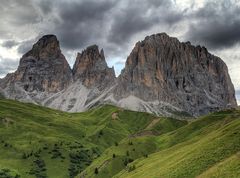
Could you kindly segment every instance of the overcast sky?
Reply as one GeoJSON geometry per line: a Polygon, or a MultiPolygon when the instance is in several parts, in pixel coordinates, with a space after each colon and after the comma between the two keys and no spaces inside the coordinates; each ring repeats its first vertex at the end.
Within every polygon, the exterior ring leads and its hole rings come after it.
{"type": "Polygon", "coordinates": [[[8,73],[16,70],[20,57],[26,52],[31,49],[32,44],[36,42],[42,35],[49,34],[55,34],[58,38],[63,52],[72,67],[77,52],[80,52],[89,45],[95,44],[104,49],[107,62],[110,67],[114,66],[117,74],[119,74],[124,65],[126,58],[137,41],[143,40],[145,36],[156,33],[165,32],[171,36],[175,36],[181,41],[191,41],[192,44],[206,46],[210,52],[220,57],[227,63],[230,75],[235,87],[239,102],[240,100],[240,0],[1,0],[0,7],[0,77],[4,77],[8,73]]]}

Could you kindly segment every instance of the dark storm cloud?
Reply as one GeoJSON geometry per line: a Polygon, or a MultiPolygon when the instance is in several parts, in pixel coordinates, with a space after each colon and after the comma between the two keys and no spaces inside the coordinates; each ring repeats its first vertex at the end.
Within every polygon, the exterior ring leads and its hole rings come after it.
{"type": "Polygon", "coordinates": [[[56,34],[58,35],[63,47],[70,49],[82,48],[91,41],[97,41],[104,35],[105,29],[107,26],[109,12],[117,3],[117,1],[98,0],[100,1],[84,1],[68,3],[66,2],[60,3],[58,11],[59,11],[60,22],[56,26],[56,34]]]}
{"type": "MultiPolygon", "coordinates": [[[[128,1],[106,0],[92,0],[88,1],[84,0],[80,1],[58,1],[54,0],[50,1],[46,0],[41,0],[39,1],[35,1],[35,7],[37,6],[40,10],[45,15],[45,19],[50,17],[51,25],[49,30],[49,24],[43,25],[43,33],[53,33],[57,35],[61,43],[62,47],[68,50],[82,49],[89,45],[96,43],[106,48],[113,53],[122,53],[123,47],[120,48],[113,45],[121,45],[126,42],[130,41],[132,37],[140,32],[150,29],[161,24],[171,25],[177,23],[182,19],[182,15],[178,10],[174,9],[172,1],[168,0],[142,0],[140,4],[137,0],[128,1]]],[[[20,49],[19,51],[24,51],[20,49]]]]}
{"type": "Polygon", "coordinates": [[[0,7],[0,22],[1,20],[0,29],[0,35],[1,39],[10,40],[10,39],[14,40],[16,40],[12,38],[21,38],[21,36],[24,36],[28,34],[31,35],[30,31],[32,30],[31,26],[40,22],[41,18],[38,13],[37,9],[36,9],[32,0],[1,0],[0,7]]]}
{"type": "Polygon", "coordinates": [[[178,22],[183,18],[183,14],[181,14],[175,9],[174,11],[172,2],[168,0],[142,0],[140,4],[138,0],[133,0],[127,2],[126,6],[117,13],[116,14],[115,19],[112,25],[108,36],[108,40],[113,43],[120,44],[126,42],[134,35],[140,32],[150,29],[155,26],[162,24],[166,26],[170,26],[178,22]]]}
{"type": "Polygon", "coordinates": [[[37,2],[37,4],[42,12],[45,14],[49,14],[52,10],[53,6],[53,1],[45,0],[41,0],[37,2]]]}
{"type": "MultiPolygon", "coordinates": [[[[18,25],[18,32],[25,27],[28,31],[32,30],[33,32],[29,34],[28,40],[39,34],[48,34],[46,33],[56,34],[63,48],[67,50],[73,50],[85,48],[88,45],[96,43],[107,49],[106,50],[117,55],[123,51],[126,47],[122,46],[124,42],[128,43],[133,37],[139,33],[150,29],[155,26],[160,26],[171,25],[181,21],[182,17],[181,12],[173,8],[173,2],[169,0],[142,0],[140,4],[137,0],[128,1],[108,0],[83,0],[77,1],[71,0],[67,1],[61,0],[8,0],[4,0],[4,3],[0,7],[0,8],[5,9],[5,13],[0,12],[0,16],[8,18],[9,26],[13,31],[18,25]],[[35,28],[31,28],[32,24],[36,25],[35,28]]],[[[20,39],[24,41],[19,47],[19,53],[23,53],[30,49],[30,42],[25,39],[20,39]]],[[[6,34],[9,28],[0,28],[0,33],[6,34]]],[[[14,32],[13,32],[7,36],[13,36],[14,32]]]]}
{"type": "Polygon", "coordinates": [[[186,28],[188,29],[187,33],[184,35],[187,40],[202,44],[214,49],[233,46],[240,41],[240,17],[237,15],[240,14],[240,8],[229,0],[215,1],[206,1],[204,7],[194,10],[190,8],[181,10],[176,6],[175,1],[167,0],[133,0],[129,1],[107,0],[50,0],[3,0],[0,5],[0,17],[7,25],[0,25],[0,34],[3,38],[5,35],[10,36],[6,42],[2,45],[9,48],[15,45],[13,41],[19,41],[11,37],[19,33],[18,37],[25,35],[29,35],[28,39],[23,37],[20,41],[25,41],[19,47],[18,52],[22,54],[29,50],[36,40],[30,40],[41,34],[56,34],[60,42],[62,48],[67,51],[78,50],[95,43],[106,49],[107,52],[117,56],[121,55],[128,47],[129,43],[134,39],[141,40],[142,37],[138,38],[140,33],[151,35],[149,31],[156,27],[157,30],[152,31],[161,33],[163,29],[168,29],[167,33],[177,24],[182,23],[187,20],[186,28]],[[33,31],[37,33],[31,33],[27,31],[33,31]],[[37,25],[32,28],[32,24],[37,25]]]}
{"type": "Polygon", "coordinates": [[[240,6],[235,3],[229,0],[219,1],[209,2],[205,4],[202,8],[191,14],[189,18],[193,20],[190,21],[195,21],[190,26],[188,31],[184,36],[191,41],[205,45],[209,48],[214,49],[229,48],[240,42],[240,18],[239,13],[240,15],[240,6]]]}
{"type": "MultiPolygon", "coordinates": [[[[0,26],[0,34],[2,38],[8,37],[9,40],[3,45],[6,47],[14,46],[14,38],[10,38],[17,33],[24,32],[24,28],[27,30],[35,30],[30,26],[36,23],[36,34],[29,33],[29,35],[52,33],[57,35],[63,48],[70,50],[81,49],[96,42],[114,52],[116,54],[121,53],[125,48],[125,44],[142,32],[147,32],[155,27],[169,29],[176,24],[180,23],[187,19],[188,32],[183,36],[188,40],[205,45],[210,48],[215,49],[226,47],[230,47],[240,42],[240,18],[238,14],[240,14],[240,7],[233,1],[228,0],[212,1],[206,1],[205,6],[197,10],[187,9],[190,11],[179,10],[174,1],[168,0],[141,0],[141,2],[137,0],[126,1],[108,0],[82,0],[78,1],[72,0],[67,1],[61,0],[3,0],[0,5],[0,17],[6,24],[0,26]]],[[[22,44],[19,48],[19,52],[23,52],[28,48],[28,44],[22,44]]],[[[33,38],[33,35],[27,39],[33,38]]]]}
{"type": "Polygon", "coordinates": [[[34,6],[32,1],[30,0],[2,0],[0,6],[0,13],[2,20],[7,20],[13,25],[24,25],[28,24],[35,23],[39,22],[40,19],[34,6]]]}
{"type": "Polygon", "coordinates": [[[14,40],[6,40],[8,41],[4,41],[2,44],[3,47],[7,48],[11,48],[19,44],[20,43],[14,40]]]}

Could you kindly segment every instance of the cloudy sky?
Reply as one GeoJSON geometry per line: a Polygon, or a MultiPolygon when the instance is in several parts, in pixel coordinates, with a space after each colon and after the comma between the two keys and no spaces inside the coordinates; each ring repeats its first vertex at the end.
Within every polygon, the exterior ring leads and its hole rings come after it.
{"type": "Polygon", "coordinates": [[[192,44],[206,46],[210,52],[220,57],[227,63],[230,75],[235,87],[238,99],[240,102],[240,0],[1,0],[0,7],[0,77],[4,77],[9,72],[13,72],[17,68],[20,57],[31,48],[32,44],[36,42],[38,38],[45,34],[54,34],[58,37],[63,52],[71,65],[73,65],[77,52],[80,52],[89,45],[95,44],[104,49],[107,61],[109,66],[114,66],[117,74],[119,74],[124,65],[126,58],[137,41],[143,40],[145,36],[161,32],[166,32],[171,36],[175,36],[181,41],[191,41],[192,44]]]}

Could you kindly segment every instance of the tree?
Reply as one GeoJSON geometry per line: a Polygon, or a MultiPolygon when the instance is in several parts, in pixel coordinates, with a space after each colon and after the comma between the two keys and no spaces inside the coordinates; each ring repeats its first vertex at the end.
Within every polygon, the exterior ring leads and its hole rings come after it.
{"type": "Polygon", "coordinates": [[[22,158],[23,159],[27,159],[27,157],[26,153],[23,153],[22,158]]]}
{"type": "Polygon", "coordinates": [[[95,168],[95,169],[94,173],[97,174],[98,174],[98,168],[95,168]]]}

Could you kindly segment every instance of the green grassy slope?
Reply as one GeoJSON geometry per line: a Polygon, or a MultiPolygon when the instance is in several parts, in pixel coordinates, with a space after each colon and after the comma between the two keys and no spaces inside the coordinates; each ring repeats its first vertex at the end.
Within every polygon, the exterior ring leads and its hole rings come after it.
{"type": "Polygon", "coordinates": [[[240,175],[238,170],[240,162],[239,154],[237,154],[240,150],[240,111],[224,111],[222,112],[214,113],[199,119],[174,131],[158,136],[157,135],[156,142],[158,147],[158,151],[148,156],[148,158],[141,158],[131,163],[124,169],[115,176],[116,177],[132,178],[163,177],[209,177],[239,177],[240,175]]]}
{"type": "Polygon", "coordinates": [[[155,153],[158,149],[157,141],[156,139],[158,135],[169,132],[176,129],[181,127],[187,124],[187,122],[169,118],[155,118],[146,128],[129,136],[121,141],[122,142],[117,143],[106,150],[98,159],[94,160],[92,164],[77,177],[81,177],[83,176],[88,177],[105,178],[113,176],[122,170],[126,168],[127,164],[139,158],[145,158],[151,153],[155,153]],[[98,168],[98,174],[95,174],[95,169],[98,168]]]}
{"type": "Polygon", "coordinates": [[[24,104],[19,102],[8,100],[0,100],[0,178],[1,176],[1,170],[3,175],[11,174],[19,175],[24,178],[33,177],[55,177],[60,178],[73,177],[86,167],[91,164],[92,160],[100,156],[103,151],[126,137],[146,127],[154,118],[154,116],[146,113],[139,113],[130,111],[122,110],[112,106],[104,106],[82,113],[75,113],[71,114],[42,107],[31,104],[24,104]],[[112,117],[114,112],[115,117],[112,117]]]}
{"type": "Polygon", "coordinates": [[[86,178],[135,177],[139,178],[178,177],[239,177],[240,159],[239,155],[240,149],[240,111],[237,110],[217,112],[193,121],[182,121],[169,118],[159,118],[150,114],[139,112],[128,111],[109,105],[102,106],[82,113],[67,113],[31,104],[22,103],[10,100],[0,99],[0,178],[11,178],[15,177],[30,178],[43,178],[47,177],[52,178],[83,177],[86,178]]]}
{"type": "Polygon", "coordinates": [[[240,153],[237,153],[233,155],[220,162],[209,169],[205,172],[201,174],[198,178],[206,178],[204,177],[218,178],[220,177],[225,178],[227,177],[236,178],[240,177],[240,153]]]}

